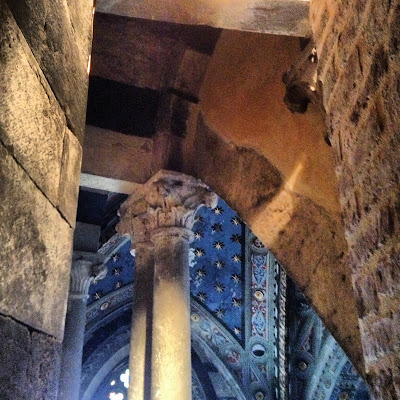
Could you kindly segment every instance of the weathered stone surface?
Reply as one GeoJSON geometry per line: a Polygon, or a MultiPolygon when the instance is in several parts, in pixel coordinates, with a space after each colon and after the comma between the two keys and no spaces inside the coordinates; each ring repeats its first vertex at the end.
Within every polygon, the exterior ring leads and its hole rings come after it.
{"type": "Polygon", "coordinates": [[[164,21],[187,24],[207,25],[220,28],[251,31],[283,35],[302,36],[307,36],[310,32],[308,17],[309,1],[271,0],[229,0],[221,2],[210,0],[199,2],[189,2],[184,0],[172,1],[165,1],[160,5],[159,1],[151,0],[134,1],[130,0],[116,0],[112,1],[101,0],[97,1],[97,9],[102,12],[109,13],[131,17],[164,21]]]}
{"type": "Polygon", "coordinates": [[[400,324],[399,320],[400,298],[399,268],[400,240],[399,209],[400,187],[400,142],[398,133],[400,125],[399,84],[399,20],[400,10],[398,2],[379,2],[374,1],[334,2],[322,0],[311,2],[311,22],[316,42],[319,60],[319,79],[323,82],[324,106],[328,113],[328,126],[335,156],[342,212],[342,219],[350,252],[350,262],[358,309],[367,375],[375,399],[389,400],[400,398],[400,324]]]}
{"type": "Polygon", "coordinates": [[[72,230],[68,224],[35,185],[2,144],[0,147],[0,241],[1,245],[0,262],[2,273],[0,277],[0,312],[21,321],[26,324],[60,339],[62,338],[68,290],[72,241],[72,230]]]}
{"type": "Polygon", "coordinates": [[[2,389],[2,399],[7,400],[57,400],[57,381],[60,367],[61,349],[61,343],[50,337],[37,332],[31,332],[24,326],[7,317],[0,316],[0,333],[1,337],[0,346],[0,382],[2,389]]]}
{"type": "Polygon", "coordinates": [[[117,232],[122,235],[130,235],[133,243],[148,241],[150,235],[154,231],[158,232],[160,228],[186,228],[182,230],[189,230],[193,228],[195,214],[201,206],[216,207],[217,203],[217,196],[211,191],[209,187],[199,180],[184,174],[172,171],[160,170],[150,179],[129,197],[121,206],[119,210],[120,221],[117,227],[117,232]]]}
{"type": "Polygon", "coordinates": [[[2,72],[0,76],[0,141],[5,145],[26,171],[54,205],[58,203],[61,160],[63,149],[63,141],[65,129],[65,118],[47,82],[6,4],[1,0],[0,5],[0,68],[2,72]]]}
{"type": "Polygon", "coordinates": [[[87,59],[91,53],[93,34],[93,17],[95,9],[95,0],[67,0],[66,2],[68,9],[70,21],[72,26],[75,40],[78,48],[82,55],[84,61],[87,59]]]}
{"type": "Polygon", "coordinates": [[[93,1],[89,0],[82,1],[72,0],[11,0],[8,4],[35,57],[66,115],[69,127],[78,138],[82,141],[84,128],[88,81],[88,68],[93,12],[93,1]]]}
{"type": "Polygon", "coordinates": [[[64,139],[63,153],[61,169],[59,196],[59,210],[72,227],[75,226],[77,207],[79,188],[79,179],[81,167],[82,155],[82,148],[78,140],[67,127],[64,139]]]}
{"type": "Polygon", "coordinates": [[[273,253],[306,296],[319,315],[358,369],[363,370],[362,352],[359,334],[356,308],[347,261],[347,248],[341,226],[328,212],[305,197],[295,193],[288,187],[279,171],[265,158],[255,152],[224,141],[205,124],[201,118],[195,138],[190,138],[193,148],[185,150],[184,171],[200,178],[204,181],[233,207],[253,231],[273,253]]]}
{"type": "Polygon", "coordinates": [[[43,400],[52,400],[57,398],[58,380],[60,371],[61,351],[61,343],[53,338],[38,332],[31,332],[31,362],[28,370],[28,374],[31,390],[28,394],[28,399],[33,398],[43,400]]]}
{"type": "Polygon", "coordinates": [[[83,149],[82,172],[102,176],[140,183],[143,183],[149,179],[153,173],[151,170],[152,152],[154,144],[152,139],[142,138],[123,134],[87,125],[86,130],[85,139],[83,149]]]}

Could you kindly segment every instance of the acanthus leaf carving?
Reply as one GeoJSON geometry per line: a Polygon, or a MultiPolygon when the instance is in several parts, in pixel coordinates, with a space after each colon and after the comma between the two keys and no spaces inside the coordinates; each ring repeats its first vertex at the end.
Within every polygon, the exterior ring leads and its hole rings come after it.
{"type": "Polygon", "coordinates": [[[217,196],[202,182],[192,177],[176,172],[161,170],[145,184],[129,197],[127,201],[120,208],[119,213],[121,220],[117,227],[117,231],[122,235],[131,235],[133,246],[137,243],[149,241],[151,232],[160,228],[169,228],[173,227],[190,229],[194,226],[196,212],[201,206],[214,207],[217,205],[217,196]]]}
{"type": "Polygon", "coordinates": [[[78,298],[87,299],[90,285],[104,278],[107,273],[107,268],[104,262],[104,256],[98,253],[94,253],[75,251],[73,255],[70,279],[70,298],[78,298]]]}

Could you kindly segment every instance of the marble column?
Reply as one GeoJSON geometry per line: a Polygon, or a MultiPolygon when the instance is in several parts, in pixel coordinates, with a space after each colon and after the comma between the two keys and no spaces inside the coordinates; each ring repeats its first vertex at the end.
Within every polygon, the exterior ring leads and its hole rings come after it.
{"type": "Polygon", "coordinates": [[[59,400],[79,400],[82,357],[86,316],[86,307],[89,289],[90,284],[105,277],[107,272],[106,266],[103,263],[103,256],[96,253],[82,252],[74,251],[71,270],[70,288],[62,353],[61,371],[59,385],[59,400]]]}
{"type": "MultiPolygon", "coordinates": [[[[148,274],[153,276],[151,294],[148,285],[142,277],[146,274],[137,275],[135,284],[136,296],[150,296],[152,304],[152,315],[146,314],[146,320],[151,322],[151,332],[147,331],[146,339],[147,347],[142,342],[134,343],[137,336],[136,327],[144,322],[133,322],[133,332],[131,344],[131,356],[135,354],[135,360],[144,360],[145,365],[141,364],[140,376],[135,375],[139,372],[132,358],[130,363],[131,381],[128,396],[129,400],[155,399],[172,400],[191,400],[191,363],[189,277],[189,244],[193,237],[192,229],[196,212],[201,206],[216,207],[218,197],[202,182],[186,175],[164,170],[159,172],[130,197],[121,207],[120,212],[121,220],[117,228],[119,233],[131,236],[134,245],[141,243],[136,249],[136,270],[150,269],[148,274]],[[151,349],[151,358],[144,352],[151,349]],[[148,264],[142,265],[143,259],[148,264]],[[140,255],[141,251],[148,255],[140,255]],[[152,371],[147,374],[143,371],[152,371]],[[147,247],[142,246],[147,242],[147,247]],[[150,387],[149,393],[146,388],[150,387]]],[[[133,317],[144,314],[137,311],[138,304],[134,299],[133,317]]],[[[143,325],[140,332],[144,333],[143,325]]]]}
{"type": "Polygon", "coordinates": [[[154,246],[149,242],[135,242],[136,253],[135,258],[135,268],[132,318],[131,341],[134,345],[130,346],[130,364],[129,362],[130,375],[133,379],[129,389],[130,397],[136,399],[149,399],[151,391],[151,373],[152,319],[153,297],[154,256],[153,255],[154,246]]]}

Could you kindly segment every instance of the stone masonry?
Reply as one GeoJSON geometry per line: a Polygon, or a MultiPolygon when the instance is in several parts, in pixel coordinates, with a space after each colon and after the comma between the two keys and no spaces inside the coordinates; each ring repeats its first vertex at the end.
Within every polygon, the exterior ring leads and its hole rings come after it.
{"type": "Polygon", "coordinates": [[[358,311],[367,376],[375,399],[400,399],[400,174],[400,7],[399,1],[345,1],[311,0],[311,22],[319,60],[318,73],[323,86],[323,103],[326,111],[329,137],[334,150],[339,187],[343,223],[349,248],[353,283],[358,305],[358,311]]]}
{"type": "Polygon", "coordinates": [[[75,220],[82,150],[80,142],[84,128],[88,78],[87,71],[90,51],[93,2],[89,0],[79,2],[63,0],[54,1],[42,0],[29,1],[23,0],[12,1],[0,0],[0,270],[0,380],[3,391],[0,397],[9,400],[19,399],[52,400],[57,398],[57,386],[71,263],[72,237],[75,220]]]}

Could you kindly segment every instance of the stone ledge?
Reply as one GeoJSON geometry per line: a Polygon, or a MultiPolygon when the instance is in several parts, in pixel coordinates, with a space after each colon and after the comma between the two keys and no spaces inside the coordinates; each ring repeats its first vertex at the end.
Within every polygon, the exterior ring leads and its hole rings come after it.
{"type": "Polygon", "coordinates": [[[247,0],[237,1],[233,0],[221,2],[206,0],[200,3],[190,2],[183,0],[165,2],[160,6],[158,1],[150,0],[138,1],[128,0],[116,0],[112,1],[100,0],[95,8],[100,12],[136,18],[149,19],[191,25],[206,25],[218,28],[258,32],[305,37],[310,34],[310,26],[308,18],[309,8],[309,1],[295,0],[247,0]]]}

